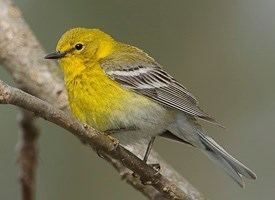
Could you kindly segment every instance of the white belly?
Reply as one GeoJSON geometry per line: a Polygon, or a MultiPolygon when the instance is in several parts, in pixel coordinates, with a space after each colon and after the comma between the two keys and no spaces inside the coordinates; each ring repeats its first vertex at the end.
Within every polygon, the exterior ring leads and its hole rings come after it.
{"type": "Polygon", "coordinates": [[[175,118],[175,114],[171,110],[166,108],[159,104],[152,101],[148,104],[145,105],[138,102],[134,103],[131,99],[131,106],[127,106],[128,112],[123,111],[123,113],[118,112],[114,112],[112,115],[113,119],[117,119],[111,121],[116,121],[116,124],[121,124],[118,126],[128,128],[131,130],[124,130],[114,133],[113,136],[120,140],[121,145],[125,145],[143,142],[142,139],[147,141],[151,139],[151,137],[160,134],[165,131],[175,118]],[[131,128],[135,128],[132,131],[131,128]]]}

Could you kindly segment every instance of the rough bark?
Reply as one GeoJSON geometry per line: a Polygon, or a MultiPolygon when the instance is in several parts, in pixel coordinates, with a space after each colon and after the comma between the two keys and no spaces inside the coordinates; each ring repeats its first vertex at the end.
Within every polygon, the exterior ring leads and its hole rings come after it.
{"type": "Polygon", "coordinates": [[[19,141],[17,145],[18,157],[17,161],[20,167],[19,178],[21,190],[21,200],[35,200],[35,181],[37,162],[37,141],[39,134],[39,129],[35,126],[34,121],[34,115],[26,110],[21,110],[18,116],[19,132],[19,141]]]}

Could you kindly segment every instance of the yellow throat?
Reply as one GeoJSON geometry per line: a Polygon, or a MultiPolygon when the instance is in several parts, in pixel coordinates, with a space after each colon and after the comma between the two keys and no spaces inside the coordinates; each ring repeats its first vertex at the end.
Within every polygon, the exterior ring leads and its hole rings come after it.
{"type": "Polygon", "coordinates": [[[72,111],[79,120],[92,126],[100,130],[105,130],[109,128],[114,120],[111,116],[111,113],[123,111],[124,107],[124,100],[128,99],[135,96],[135,94],[122,88],[119,84],[109,78],[101,67],[98,61],[112,53],[115,47],[115,42],[110,36],[96,29],[72,29],[73,32],[65,33],[57,44],[57,51],[64,52],[68,52],[66,56],[58,61],[59,62],[64,73],[64,77],[69,99],[69,104],[72,111]],[[73,51],[71,50],[77,43],[84,44],[84,48],[80,51],[73,51]],[[85,31],[85,37],[82,37],[85,31]]]}

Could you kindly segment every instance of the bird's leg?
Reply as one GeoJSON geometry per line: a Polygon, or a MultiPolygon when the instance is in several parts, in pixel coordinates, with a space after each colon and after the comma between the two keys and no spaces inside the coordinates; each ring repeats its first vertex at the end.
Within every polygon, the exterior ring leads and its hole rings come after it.
{"type": "MultiPolygon", "coordinates": [[[[144,162],[147,163],[150,153],[152,149],[153,145],[154,142],[156,137],[152,137],[151,140],[150,140],[148,145],[146,151],[145,155],[143,159],[144,162]]],[[[156,164],[148,164],[151,166],[158,172],[160,170],[160,166],[157,162],[156,164]]]]}
{"type": "MultiPolygon", "coordinates": [[[[109,135],[117,133],[120,133],[130,131],[134,131],[138,129],[134,127],[130,127],[124,128],[126,127],[122,127],[115,129],[110,129],[103,132],[107,133],[109,135]]],[[[143,162],[147,164],[147,163],[150,153],[152,149],[153,145],[154,142],[156,137],[151,137],[151,138],[148,144],[143,160],[143,162]]],[[[157,162],[156,164],[148,164],[148,165],[152,167],[156,170],[156,174],[154,175],[158,175],[160,170],[160,166],[157,162]]],[[[152,184],[152,180],[144,180],[141,176],[140,178],[141,182],[145,185],[150,185],[152,184]]],[[[137,178],[139,177],[134,171],[132,175],[137,178]]],[[[100,156],[101,158],[101,154],[99,154],[100,156]]]]}
{"type": "Polygon", "coordinates": [[[155,142],[155,137],[152,137],[150,140],[146,150],[145,155],[143,159],[144,162],[146,163],[148,159],[150,153],[153,146],[154,140],[155,142]]]}
{"type": "MultiPolygon", "coordinates": [[[[146,150],[145,155],[143,159],[143,161],[147,164],[148,159],[153,146],[153,144],[155,140],[156,137],[152,137],[149,142],[146,150]]],[[[148,164],[148,165],[153,167],[156,171],[155,175],[158,175],[160,170],[160,166],[157,162],[156,164],[148,164]]],[[[142,183],[142,184],[147,185],[152,185],[152,182],[155,180],[151,181],[153,180],[146,180],[141,177],[140,178],[140,179],[142,183]]],[[[133,175],[135,176],[135,172],[133,175]]]]}

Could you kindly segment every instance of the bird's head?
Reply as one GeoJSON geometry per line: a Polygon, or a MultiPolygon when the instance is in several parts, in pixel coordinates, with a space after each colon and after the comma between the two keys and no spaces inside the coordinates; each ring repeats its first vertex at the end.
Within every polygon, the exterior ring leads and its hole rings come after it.
{"type": "Polygon", "coordinates": [[[74,28],[64,33],[58,42],[56,49],[56,51],[45,56],[46,59],[58,59],[59,62],[65,74],[71,72],[72,70],[77,71],[81,70],[86,67],[107,56],[111,53],[115,43],[111,36],[97,29],[78,28],[74,28]]]}

